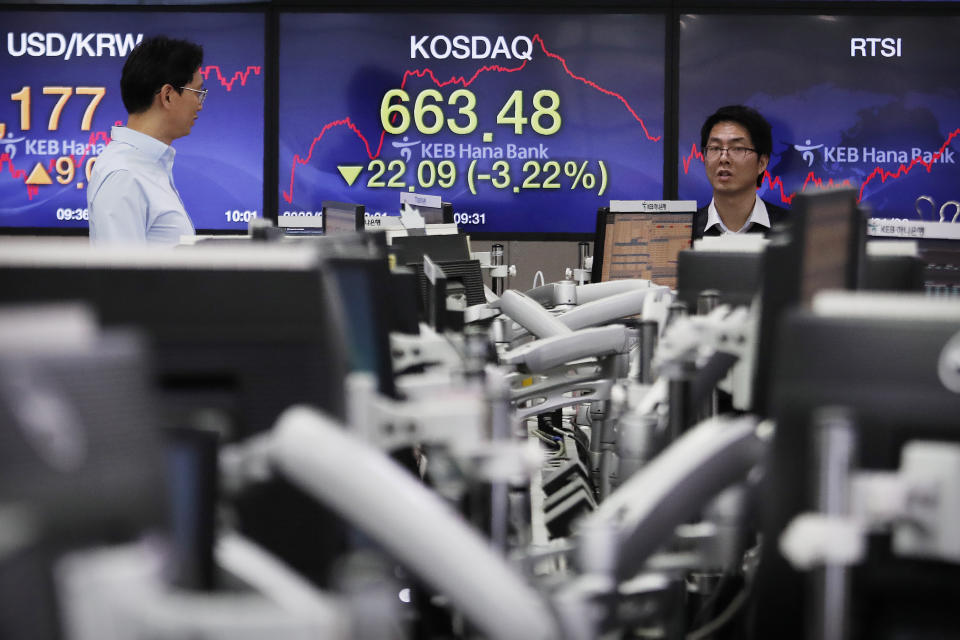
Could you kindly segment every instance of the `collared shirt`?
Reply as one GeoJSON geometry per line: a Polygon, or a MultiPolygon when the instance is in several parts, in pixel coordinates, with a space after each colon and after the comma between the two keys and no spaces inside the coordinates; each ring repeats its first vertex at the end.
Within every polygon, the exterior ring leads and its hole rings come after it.
{"type": "Polygon", "coordinates": [[[175,151],[172,147],[146,134],[124,127],[114,126],[111,131],[111,142],[95,162],[87,192],[89,215],[90,241],[92,245],[126,244],[177,245],[182,235],[195,235],[195,230],[175,186],[172,173],[175,151]]]}
{"type": "Polygon", "coordinates": [[[711,200],[707,212],[707,219],[705,230],[709,230],[712,226],[717,225],[722,234],[737,233],[746,233],[750,231],[751,227],[755,224],[769,229],[771,225],[764,201],[757,197],[752,211],[742,228],[738,230],[731,230],[726,227],[720,217],[715,205],[715,200],[711,200]]]}

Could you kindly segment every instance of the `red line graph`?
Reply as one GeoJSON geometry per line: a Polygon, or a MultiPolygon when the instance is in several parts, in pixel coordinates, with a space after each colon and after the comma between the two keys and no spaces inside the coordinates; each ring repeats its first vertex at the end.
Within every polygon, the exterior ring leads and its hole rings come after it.
{"type": "Polygon", "coordinates": [[[216,65],[208,65],[200,69],[200,73],[205,81],[209,80],[209,76],[211,72],[215,72],[216,77],[219,82],[228,92],[232,90],[234,84],[239,78],[241,86],[245,86],[251,73],[255,75],[260,75],[262,68],[261,66],[247,66],[245,71],[237,71],[228,79],[224,76],[220,67],[216,65]]]}
{"type": "Polygon", "coordinates": [[[25,179],[27,175],[26,170],[16,169],[13,162],[10,157],[9,153],[2,153],[0,156],[0,172],[4,170],[4,165],[6,165],[9,172],[14,179],[25,179]]]}
{"type": "MultiPolygon", "coordinates": [[[[907,165],[901,163],[895,171],[889,171],[877,165],[864,180],[860,186],[857,202],[863,201],[864,192],[868,185],[876,178],[880,178],[881,183],[885,183],[889,179],[898,179],[906,176],[918,165],[924,167],[929,174],[933,167],[942,156],[947,148],[960,133],[960,127],[950,133],[937,152],[931,154],[930,160],[924,160],[922,155],[915,158],[907,165]]],[[[834,182],[833,178],[828,178],[826,182],[812,171],[806,175],[799,192],[805,191],[810,184],[818,188],[825,187],[844,186],[851,187],[855,185],[849,178],[834,182]]],[[[768,185],[771,191],[779,191],[781,203],[790,204],[797,192],[786,194],[783,182],[780,176],[775,177],[767,170],[764,174],[764,180],[768,185]]],[[[683,166],[684,174],[688,174],[690,165],[695,158],[703,162],[703,156],[698,150],[694,142],[689,154],[681,160],[683,166]]]]}
{"type": "MultiPolygon", "coordinates": [[[[293,188],[297,165],[305,165],[309,163],[316,146],[330,129],[341,126],[346,126],[358,136],[366,148],[368,156],[371,160],[379,156],[381,152],[386,132],[381,130],[375,153],[371,149],[370,141],[348,117],[325,124],[320,133],[313,139],[305,158],[295,153],[291,166],[289,190],[281,192],[286,203],[291,203],[293,198],[293,188]]],[[[517,73],[525,68],[530,60],[525,60],[516,67],[506,67],[499,65],[488,65],[478,68],[469,79],[463,76],[453,76],[444,81],[439,80],[431,69],[406,70],[400,84],[401,89],[405,88],[408,79],[412,77],[422,78],[427,76],[439,88],[454,84],[466,87],[472,84],[480,75],[488,72],[507,73],[517,73]]],[[[547,57],[559,61],[567,75],[597,91],[617,99],[623,104],[632,116],[641,126],[648,140],[655,142],[660,140],[662,136],[651,136],[643,120],[625,98],[620,94],[600,86],[592,81],[576,74],[569,68],[565,58],[548,50],[540,34],[535,34],[531,40],[537,43],[547,57]]]]}
{"type": "Polygon", "coordinates": [[[960,135],[960,127],[951,132],[946,140],[935,154],[932,155],[930,161],[924,161],[921,155],[911,161],[910,165],[906,165],[901,164],[895,172],[888,172],[878,166],[868,175],[861,187],[859,196],[862,200],[864,188],[875,178],[879,176],[882,184],[891,178],[895,179],[907,175],[918,164],[924,166],[929,174],[935,162],[941,158],[944,152],[956,136],[960,135]]]}
{"type": "Polygon", "coordinates": [[[702,154],[698,149],[696,143],[691,145],[691,150],[687,157],[681,160],[683,165],[684,170],[684,174],[688,174],[690,165],[695,157],[702,162],[705,160],[702,154]]]}

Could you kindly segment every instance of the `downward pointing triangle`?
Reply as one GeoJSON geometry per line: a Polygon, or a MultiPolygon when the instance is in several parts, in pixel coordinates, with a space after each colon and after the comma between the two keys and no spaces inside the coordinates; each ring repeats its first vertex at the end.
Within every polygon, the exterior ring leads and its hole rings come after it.
{"type": "Polygon", "coordinates": [[[337,167],[348,186],[351,186],[357,178],[363,169],[363,166],[346,166],[342,165],[337,167]]]}

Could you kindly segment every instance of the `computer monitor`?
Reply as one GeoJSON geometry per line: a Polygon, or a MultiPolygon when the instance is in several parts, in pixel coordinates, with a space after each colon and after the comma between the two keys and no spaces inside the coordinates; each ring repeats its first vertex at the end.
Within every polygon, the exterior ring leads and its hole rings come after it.
{"type": "MultiPolygon", "coordinates": [[[[58,243],[7,243],[0,250],[0,302],[35,302],[57,300],[80,300],[92,306],[105,327],[131,326],[142,330],[152,350],[153,369],[163,411],[161,421],[169,425],[189,424],[198,411],[218,411],[233,427],[226,440],[240,440],[270,429],[281,412],[293,404],[310,404],[344,421],[345,417],[344,380],[349,364],[342,316],[333,312],[337,295],[322,272],[323,251],[318,243],[301,245],[259,244],[220,246],[215,244],[170,251],[135,249],[98,250],[58,243]]],[[[345,531],[311,499],[283,481],[276,481],[245,491],[233,501],[240,529],[317,583],[324,585],[335,557],[345,543],[345,531]]]]}
{"type": "Polygon", "coordinates": [[[142,337],[129,330],[100,330],[89,310],[79,305],[33,305],[25,307],[0,306],[0,538],[0,637],[57,640],[61,637],[53,565],[64,553],[111,544],[127,543],[164,526],[167,516],[161,436],[150,377],[148,352],[142,337]]]}
{"type": "Polygon", "coordinates": [[[762,249],[754,250],[683,250],[679,252],[677,266],[677,296],[691,312],[696,311],[698,298],[703,291],[714,290],[719,294],[719,304],[734,306],[749,306],[756,295],[760,290],[761,280],[762,249]]]}
{"type": "Polygon", "coordinates": [[[430,291],[433,285],[424,270],[425,255],[442,270],[446,284],[444,296],[453,295],[462,296],[466,307],[486,303],[482,272],[479,262],[471,259],[468,236],[461,234],[442,234],[438,235],[411,235],[394,237],[389,249],[397,266],[413,269],[416,273],[419,292],[419,319],[435,327],[434,321],[439,320],[442,327],[453,328],[462,326],[463,314],[451,314],[449,318],[443,311],[444,320],[437,317],[437,311],[431,311],[430,291]]]}
{"type": "Polygon", "coordinates": [[[482,271],[478,260],[454,260],[430,261],[429,255],[419,262],[409,265],[416,271],[420,296],[421,320],[438,330],[448,329],[459,330],[464,327],[464,308],[486,303],[482,271]],[[428,265],[428,260],[437,268],[432,270],[428,265]]]}
{"type": "Polygon", "coordinates": [[[807,306],[815,293],[829,289],[856,289],[862,267],[866,233],[865,217],[857,205],[855,189],[844,188],[799,193],[793,201],[790,224],[772,235],[763,257],[759,323],[755,357],[752,411],[763,416],[769,415],[769,373],[777,357],[775,337],[783,313],[794,306],[807,306]]]}
{"type": "Polygon", "coordinates": [[[365,227],[365,205],[331,201],[323,201],[322,208],[323,231],[324,235],[335,235],[363,231],[365,227]]]}
{"type": "Polygon", "coordinates": [[[270,428],[281,411],[294,402],[307,402],[343,418],[342,381],[346,359],[341,339],[340,320],[329,313],[328,290],[321,273],[319,245],[298,247],[274,245],[223,246],[212,245],[172,251],[148,251],[136,250],[96,251],[83,246],[11,243],[0,250],[0,302],[82,301],[91,305],[104,326],[134,326],[144,331],[153,349],[156,370],[165,405],[175,422],[181,409],[214,408],[225,410],[235,423],[235,437],[241,439],[270,428]]]}
{"type": "Polygon", "coordinates": [[[424,255],[428,255],[435,261],[471,260],[468,236],[461,234],[441,234],[439,235],[410,235],[393,237],[390,246],[389,251],[394,254],[397,266],[402,266],[422,263],[424,255]]]}
{"type": "Polygon", "coordinates": [[[599,208],[597,215],[592,281],[599,282],[622,279],[641,278],[675,289],[676,283],[678,253],[691,246],[693,213],[696,209],[695,201],[612,201],[610,207],[599,208]]]}
{"type": "Polygon", "coordinates": [[[861,276],[858,288],[864,290],[917,292],[925,290],[925,266],[923,260],[917,256],[901,255],[867,255],[864,270],[861,276]]]}
{"type": "Polygon", "coordinates": [[[278,215],[277,226],[286,237],[310,236],[334,236],[357,232],[365,229],[365,205],[331,201],[323,201],[320,211],[300,211],[295,214],[278,215]]]}
{"type": "Polygon", "coordinates": [[[375,374],[379,393],[389,397],[397,397],[389,340],[389,333],[393,325],[390,318],[393,312],[390,288],[392,284],[386,256],[382,254],[366,256],[334,256],[326,258],[323,265],[324,274],[333,290],[339,295],[332,301],[341,317],[346,331],[348,359],[351,371],[363,371],[375,374]]]}
{"type": "MultiPolygon", "coordinates": [[[[779,553],[777,541],[784,528],[799,513],[813,509],[816,472],[813,414],[822,407],[837,406],[849,410],[857,438],[857,468],[881,471],[899,468],[901,447],[909,440],[960,441],[960,395],[946,387],[939,367],[948,343],[960,333],[960,302],[926,298],[921,294],[867,294],[836,296],[848,299],[842,308],[824,309],[817,298],[814,310],[792,310],[782,321],[777,336],[778,356],[772,372],[771,414],[777,423],[766,469],[761,509],[764,544],[757,582],[754,586],[756,626],[753,638],[805,639],[810,599],[804,574],[793,569],[779,553]]],[[[866,560],[852,569],[851,640],[952,637],[960,626],[960,612],[953,595],[960,578],[960,566],[939,561],[898,558],[890,552],[889,535],[871,535],[866,560]]]]}
{"type": "Polygon", "coordinates": [[[390,283],[388,288],[392,312],[388,316],[390,323],[390,331],[413,335],[420,334],[419,321],[420,322],[422,293],[420,288],[419,277],[416,269],[404,266],[399,266],[390,270],[390,283]]]}
{"type": "MultiPolygon", "coordinates": [[[[719,303],[734,306],[749,306],[761,289],[763,253],[758,250],[721,251],[707,250],[683,250],[678,257],[678,278],[677,291],[678,299],[685,303],[690,310],[696,309],[698,296],[705,290],[715,290],[719,295],[719,303]]],[[[864,290],[891,291],[922,291],[924,287],[923,261],[914,256],[894,255],[867,255],[857,288],[864,290]]]]}

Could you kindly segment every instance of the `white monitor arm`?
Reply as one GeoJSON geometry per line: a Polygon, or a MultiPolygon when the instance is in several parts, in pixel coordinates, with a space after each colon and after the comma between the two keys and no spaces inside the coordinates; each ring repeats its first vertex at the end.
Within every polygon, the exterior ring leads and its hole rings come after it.
{"type": "Polygon", "coordinates": [[[555,639],[561,636],[547,602],[492,549],[491,545],[476,532],[437,495],[379,451],[352,436],[343,426],[318,411],[295,406],[282,414],[270,435],[266,451],[273,466],[293,483],[355,525],[452,602],[483,634],[491,638],[524,640],[535,639],[555,639]]]}

